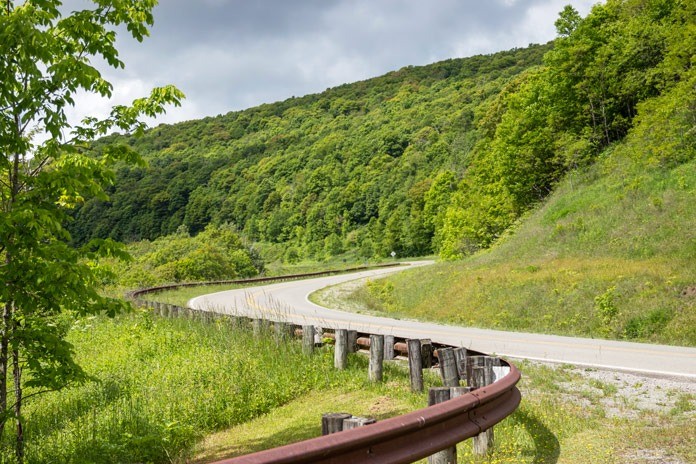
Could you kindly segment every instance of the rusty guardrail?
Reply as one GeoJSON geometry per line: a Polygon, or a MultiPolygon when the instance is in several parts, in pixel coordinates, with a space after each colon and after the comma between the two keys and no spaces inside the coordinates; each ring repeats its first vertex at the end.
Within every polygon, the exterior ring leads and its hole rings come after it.
{"type": "MultiPolygon", "coordinates": [[[[287,445],[238,457],[217,461],[212,464],[281,464],[285,463],[346,464],[378,463],[383,464],[406,464],[431,455],[477,435],[493,426],[515,411],[521,400],[521,395],[516,385],[520,378],[520,372],[513,364],[501,360],[510,369],[507,374],[493,383],[477,389],[456,398],[403,415],[380,421],[374,424],[287,445]]],[[[127,293],[130,298],[138,300],[142,295],[181,287],[222,284],[242,284],[272,282],[320,276],[367,269],[365,267],[272,277],[212,282],[175,284],[138,290],[127,293]]],[[[395,266],[399,264],[388,264],[379,267],[395,266]]]]}
{"type": "Polygon", "coordinates": [[[508,363],[511,372],[496,382],[454,399],[400,416],[380,421],[374,424],[234,458],[218,461],[213,464],[265,464],[302,463],[325,464],[333,463],[350,464],[370,463],[391,464],[410,463],[473,437],[496,424],[515,411],[521,401],[521,395],[516,385],[521,375],[514,365],[508,363]]]}

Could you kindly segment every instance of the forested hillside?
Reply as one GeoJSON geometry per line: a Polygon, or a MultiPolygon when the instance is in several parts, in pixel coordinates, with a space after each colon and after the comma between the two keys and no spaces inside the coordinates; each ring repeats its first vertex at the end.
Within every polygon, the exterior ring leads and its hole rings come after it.
{"type": "Polygon", "coordinates": [[[546,197],[567,172],[592,165],[602,152],[627,136],[641,107],[673,113],[676,125],[649,128],[647,154],[657,164],[677,164],[693,158],[693,107],[683,106],[694,93],[693,52],[696,48],[693,1],[610,0],[583,19],[568,6],[556,22],[559,37],[552,44],[407,68],[373,79],[330,89],[325,92],[211,118],[155,128],[139,139],[112,135],[102,143],[129,143],[149,161],[148,167],[121,168],[109,202],[92,199],[77,211],[71,232],[79,244],[93,237],[110,237],[125,241],[158,238],[184,226],[194,235],[210,224],[233,224],[250,241],[282,244],[286,261],[337,255],[350,248],[363,257],[386,256],[393,250],[401,257],[437,253],[446,258],[457,258],[490,245],[526,211],[546,197]]]}
{"type": "MultiPolygon", "coordinates": [[[[443,200],[431,186],[440,172],[461,174],[480,135],[474,124],[486,107],[515,76],[539,63],[548,46],[533,47],[466,59],[450,60],[423,67],[409,67],[378,78],[330,89],[325,92],[205,119],[173,125],[160,125],[139,139],[114,136],[102,141],[132,144],[148,161],[148,167],[125,167],[120,170],[109,202],[91,200],[78,211],[72,232],[78,243],[94,237],[111,237],[123,241],[150,239],[175,232],[182,223],[194,235],[210,223],[234,223],[248,240],[290,244],[286,257],[290,260],[336,254],[350,247],[359,247],[362,256],[385,255],[394,250],[402,256],[432,253],[435,225],[431,219],[443,200]]],[[[455,188],[455,175],[446,188],[455,188]]],[[[442,175],[436,188],[442,188],[442,175]]]]}

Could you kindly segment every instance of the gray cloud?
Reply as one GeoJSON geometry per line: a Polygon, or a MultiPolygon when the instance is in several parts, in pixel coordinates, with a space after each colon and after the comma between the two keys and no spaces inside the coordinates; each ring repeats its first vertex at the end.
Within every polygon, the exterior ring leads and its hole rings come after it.
{"type": "MultiPolygon", "coordinates": [[[[164,120],[169,122],[206,116],[321,91],[328,87],[373,77],[409,65],[422,65],[445,59],[498,51],[552,40],[555,34],[553,23],[558,13],[569,0],[333,0],[198,0],[162,0],[155,11],[155,24],[148,39],[142,43],[124,39],[118,44],[127,70],[117,73],[105,72],[116,85],[117,99],[127,99],[138,90],[168,83],[174,83],[188,95],[182,108],[170,111],[164,120]]],[[[592,0],[570,0],[583,15],[589,11],[592,0]]],[[[75,111],[100,110],[93,100],[75,111]]]]}

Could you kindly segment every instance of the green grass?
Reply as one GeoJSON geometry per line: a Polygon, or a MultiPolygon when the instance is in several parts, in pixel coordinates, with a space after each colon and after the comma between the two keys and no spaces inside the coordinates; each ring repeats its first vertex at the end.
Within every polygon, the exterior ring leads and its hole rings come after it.
{"type": "Polygon", "coordinates": [[[647,167],[618,150],[601,163],[582,173],[572,173],[548,200],[531,213],[492,248],[458,262],[447,262],[394,275],[372,283],[348,296],[353,308],[358,300],[364,310],[389,315],[481,327],[696,346],[696,292],[688,290],[696,287],[696,210],[693,205],[696,197],[696,161],[669,167],[647,167]]]}
{"type": "MultiPolygon", "coordinates": [[[[349,391],[365,387],[364,373],[356,367],[342,372],[333,369],[331,351],[321,349],[312,357],[302,355],[299,341],[277,344],[271,336],[257,338],[249,331],[233,327],[223,321],[208,325],[188,320],[169,320],[139,312],[112,320],[99,318],[80,321],[68,336],[77,353],[78,361],[95,380],[82,385],[34,397],[26,403],[27,463],[59,462],[64,463],[160,462],[186,459],[194,444],[210,433],[248,421],[309,392],[340,388],[349,391]]],[[[11,430],[2,443],[2,457],[10,461],[11,437],[11,430]]]]}
{"type": "Polygon", "coordinates": [[[395,396],[391,390],[382,395],[373,389],[346,391],[338,389],[330,392],[312,392],[255,420],[212,435],[199,444],[194,462],[204,463],[232,456],[236,456],[260,450],[276,447],[321,435],[321,417],[324,412],[348,412],[354,415],[364,417],[374,417],[378,420],[410,412],[414,407],[401,396],[395,396]]]}
{"type": "MultiPolygon", "coordinates": [[[[562,366],[554,367],[522,362],[519,366],[524,374],[519,386],[524,397],[521,406],[515,413],[495,427],[495,445],[490,456],[482,458],[473,455],[471,439],[458,445],[459,462],[512,463],[613,463],[630,461],[630,457],[645,454],[666,456],[692,463],[694,455],[690,445],[696,437],[693,414],[679,408],[689,399],[683,394],[676,399],[674,408],[653,414],[633,407],[620,396],[613,384],[587,379],[571,368],[562,366]],[[622,410],[620,415],[609,416],[605,405],[609,400],[622,410]],[[659,434],[654,433],[656,423],[662,428],[659,434]]],[[[358,415],[388,417],[425,404],[425,397],[419,396],[420,405],[406,402],[405,384],[392,383],[380,390],[346,392],[342,389],[319,393],[311,393],[258,418],[210,436],[198,445],[194,462],[202,463],[261,450],[320,435],[320,413],[330,411],[346,411],[358,415]]]]}

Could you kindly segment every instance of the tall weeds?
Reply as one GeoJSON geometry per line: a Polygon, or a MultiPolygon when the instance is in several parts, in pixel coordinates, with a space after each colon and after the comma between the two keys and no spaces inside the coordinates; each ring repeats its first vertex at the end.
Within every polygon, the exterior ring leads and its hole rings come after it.
{"type": "MultiPolygon", "coordinates": [[[[154,318],[144,311],[112,320],[97,318],[80,321],[69,336],[78,354],[80,363],[94,379],[82,385],[39,396],[27,404],[26,415],[27,443],[27,463],[56,463],[170,462],[184,460],[195,442],[212,431],[240,423],[262,414],[312,389],[322,389],[341,382],[337,377],[349,375],[331,370],[331,357],[321,351],[314,357],[303,356],[299,344],[292,341],[279,344],[270,336],[254,337],[251,332],[222,322],[206,324],[191,321],[154,318]]],[[[2,440],[1,463],[11,458],[11,437],[5,436],[2,440]]]]}

